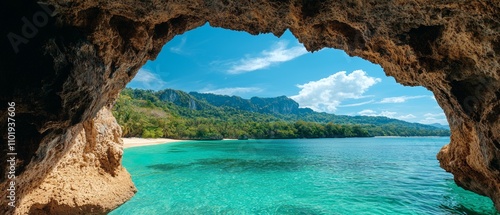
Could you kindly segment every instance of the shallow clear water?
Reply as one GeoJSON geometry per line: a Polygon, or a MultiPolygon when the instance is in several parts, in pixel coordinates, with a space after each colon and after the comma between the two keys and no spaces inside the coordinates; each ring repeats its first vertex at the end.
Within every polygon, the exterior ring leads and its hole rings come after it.
{"type": "Polygon", "coordinates": [[[460,188],[455,185],[451,174],[447,173],[439,167],[436,155],[440,148],[449,142],[449,138],[350,138],[346,139],[311,139],[186,142],[126,149],[123,161],[139,191],[132,199],[110,214],[434,214],[496,214],[491,200],[460,188]]]}

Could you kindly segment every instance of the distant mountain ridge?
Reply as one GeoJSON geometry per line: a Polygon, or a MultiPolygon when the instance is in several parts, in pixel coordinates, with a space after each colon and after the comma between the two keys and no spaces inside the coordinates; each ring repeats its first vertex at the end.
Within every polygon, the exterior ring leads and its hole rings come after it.
{"type": "Polygon", "coordinates": [[[316,112],[309,108],[299,108],[299,104],[295,101],[285,96],[270,98],[253,97],[249,99],[245,99],[238,96],[219,95],[210,93],[191,92],[187,93],[180,90],[167,89],[156,92],[161,101],[171,102],[176,105],[193,110],[204,110],[218,108],[233,108],[237,110],[246,111],[264,114],[271,114],[285,120],[303,120],[323,123],[327,123],[332,121],[343,124],[366,124],[381,125],[390,123],[394,123],[405,126],[420,127],[428,129],[440,128],[441,129],[449,129],[447,125],[436,124],[430,125],[408,122],[396,119],[379,116],[357,116],[337,115],[333,114],[316,112]]]}
{"type": "Polygon", "coordinates": [[[246,99],[240,97],[193,92],[187,93],[180,90],[167,89],[158,91],[125,88],[121,93],[114,107],[113,112],[118,122],[122,127],[123,135],[129,137],[165,137],[185,139],[255,138],[311,138],[344,137],[397,136],[449,136],[451,132],[447,129],[378,116],[349,116],[315,112],[308,108],[299,108],[299,104],[293,100],[284,96],[269,98],[254,97],[246,99]]]}
{"type": "Polygon", "coordinates": [[[428,124],[431,126],[438,127],[436,128],[441,128],[445,129],[450,130],[449,125],[445,125],[438,123],[434,123],[432,124],[428,124]]]}
{"type": "Polygon", "coordinates": [[[246,99],[236,96],[219,95],[208,93],[204,93],[192,92],[188,93],[178,90],[170,89],[166,89],[157,92],[158,98],[162,101],[171,102],[176,105],[194,110],[204,110],[216,107],[230,107],[239,110],[268,114],[291,114],[310,113],[315,112],[308,108],[299,108],[299,104],[293,100],[285,96],[281,96],[273,98],[267,98],[253,97],[250,99],[246,99]]]}
{"type": "Polygon", "coordinates": [[[250,99],[244,99],[240,97],[236,96],[229,96],[206,93],[191,92],[188,94],[200,100],[205,101],[210,104],[217,107],[231,107],[240,110],[269,114],[288,114],[311,113],[314,111],[308,108],[299,108],[299,104],[293,100],[285,96],[281,96],[273,98],[267,98],[253,97],[250,99]]]}

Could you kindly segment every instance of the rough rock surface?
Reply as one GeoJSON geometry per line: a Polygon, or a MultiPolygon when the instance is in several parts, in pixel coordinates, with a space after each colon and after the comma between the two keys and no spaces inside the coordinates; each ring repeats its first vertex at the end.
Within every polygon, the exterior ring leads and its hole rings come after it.
{"type": "Polygon", "coordinates": [[[24,196],[20,203],[19,213],[29,211],[29,214],[102,214],[109,211],[119,205],[123,204],[125,200],[131,198],[135,193],[135,188],[130,179],[129,173],[120,165],[123,152],[123,144],[121,138],[121,130],[110,110],[106,107],[98,112],[96,117],[76,126],[65,136],[64,143],[57,140],[52,143],[71,146],[66,155],[62,157],[54,168],[48,174],[43,182],[24,196]]]}
{"type": "Polygon", "coordinates": [[[26,170],[23,174],[23,180],[18,180],[20,191],[23,195],[16,210],[16,214],[104,214],[122,204],[134,195],[136,191],[129,174],[121,165],[121,160],[123,152],[123,144],[121,138],[121,130],[108,107],[103,107],[94,118],[78,124],[70,128],[63,134],[49,141],[45,147],[50,149],[49,154],[45,156],[45,160],[32,167],[35,171],[26,170]],[[41,182],[35,185],[30,182],[43,173],[44,178],[41,182]],[[59,158],[58,153],[64,154],[59,158]]]}
{"type": "MultiPolygon", "coordinates": [[[[130,178],[120,165],[121,151],[114,132],[103,131],[109,139],[100,136],[99,121],[107,114],[99,109],[111,105],[118,93],[133,77],[146,60],[155,58],[163,45],[177,35],[208,22],[214,26],[257,34],[270,32],[279,37],[288,28],[310,52],[325,47],[338,48],[381,65],[387,74],[394,77],[400,83],[410,86],[423,86],[432,91],[447,117],[452,131],[451,142],[437,154],[442,167],[454,174],[456,183],[465,188],[490,197],[500,210],[500,0],[455,1],[407,0],[382,1],[378,0],[327,0],[323,1],[303,0],[256,0],[252,1],[196,0],[177,1],[95,0],[70,1],[42,0],[39,4],[34,1],[3,1],[1,40],[0,121],[5,122],[7,117],[7,102],[16,101],[17,179],[17,214],[33,211],[42,213],[107,211],[129,198],[134,190],[130,185],[130,178]],[[105,181],[108,195],[84,193],[89,189],[88,181],[105,181]],[[79,177],[82,171],[88,176],[88,180],[79,177]],[[111,185],[113,180],[121,185],[111,185]],[[104,148],[109,149],[104,157],[104,148]]],[[[0,177],[2,191],[6,190],[8,180],[3,173],[0,177]]],[[[0,123],[2,138],[6,140],[7,123],[0,123]]],[[[104,130],[116,128],[108,119],[104,130]]],[[[6,144],[1,144],[1,150],[7,152],[6,144]]],[[[3,172],[7,165],[4,161],[1,165],[3,172]]],[[[2,205],[0,213],[9,210],[2,205]]],[[[0,157],[6,160],[5,152],[0,157]]]]}

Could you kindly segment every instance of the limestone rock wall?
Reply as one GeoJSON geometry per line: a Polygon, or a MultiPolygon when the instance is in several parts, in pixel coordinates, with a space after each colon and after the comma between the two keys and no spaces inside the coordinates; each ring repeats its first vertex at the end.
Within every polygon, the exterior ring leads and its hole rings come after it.
{"type": "MultiPolygon", "coordinates": [[[[64,141],[70,141],[62,144],[71,146],[67,153],[61,158],[38,187],[31,187],[20,203],[17,213],[40,214],[104,214],[133,196],[136,191],[128,173],[121,165],[121,158],[123,154],[123,144],[121,140],[121,130],[109,108],[105,107],[98,112],[96,117],[74,127],[68,136],[64,141]]],[[[30,187],[30,184],[22,184],[23,187],[30,187]]]]}
{"type": "MultiPolygon", "coordinates": [[[[5,1],[1,3],[2,13],[1,43],[0,121],[6,121],[7,102],[16,101],[17,151],[17,180],[20,186],[18,194],[18,213],[32,210],[57,212],[73,208],[83,211],[106,211],[129,198],[135,189],[128,186],[131,181],[119,163],[121,150],[116,145],[117,141],[104,141],[86,128],[102,118],[105,111],[99,112],[104,107],[110,106],[120,91],[133,77],[146,60],[155,58],[163,45],[175,36],[208,22],[213,26],[248,32],[252,34],[269,33],[279,36],[288,28],[310,52],[326,47],[344,49],[348,54],[362,57],[383,67],[386,74],[394,77],[399,83],[410,86],[423,86],[432,91],[447,117],[452,131],[451,142],[437,154],[442,167],[454,174],[455,180],[460,186],[491,198],[500,209],[500,60],[500,2],[496,0],[455,1],[407,0],[382,1],[378,0],[288,0],[284,1],[268,0],[240,1],[210,0],[190,0],[180,1],[90,0],[68,1],[42,0],[41,2],[29,1],[5,1]],[[68,156],[75,153],[80,155],[88,173],[97,179],[121,181],[124,186],[109,186],[109,192],[117,194],[111,204],[105,203],[106,195],[83,196],[89,199],[71,201],[73,193],[61,193],[54,198],[56,191],[64,190],[72,175],[78,175],[77,168],[68,160],[68,156]],[[107,157],[85,157],[81,147],[102,155],[97,146],[111,149],[107,157]],[[65,182],[56,187],[55,181],[65,182]]],[[[0,180],[3,189],[7,181],[3,173],[0,180]]],[[[5,132],[7,124],[0,124],[0,130],[5,132]]],[[[77,189],[87,186],[82,178],[81,185],[77,189]]],[[[2,143],[2,152],[9,151],[2,143]]],[[[113,130],[112,126],[105,126],[105,130],[113,130]]],[[[7,165],[2,163],[2,171],[7,165]]],[[[0,157],[6,159],[4,152],[0,157]]]]}
{"type": "MultiPolygon", "coordinates": [[[[21,175],[22,180],[17,180],[18,184],[17,196],[22,195],[16,208],[3,208],[3,214],[104,214],[122,204],[133,196],[136,191],[129,174],[121,165],[121,160],[123,153],[123,144],[121,138],[121,130],[109,108],[105,106],[99,111],[95,117],[70,128],[63,134],[49,141],[45,147],[48,153],[42,162],[32,163],[26,171],[21,175]],[[44,176],[40,181],[39,176],[44,176]],[[38,179],[39,183],[33,184],[38,179]]],[[[5,192],[1,193],[6,196],[5,192]]]]}

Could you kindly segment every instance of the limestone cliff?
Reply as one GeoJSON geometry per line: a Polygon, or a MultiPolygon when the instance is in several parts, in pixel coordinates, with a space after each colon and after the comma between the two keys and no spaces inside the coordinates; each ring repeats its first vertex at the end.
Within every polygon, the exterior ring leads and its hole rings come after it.
{"type": "MultiPolygon", "coordinates": [[[[115,119],[108,108],[104,107],[95,118],[84,122],[75,127],[61,139],[52,140],[53,148],[57,148],[56,144],[72,146],[48,174],[43,182],[26,194],[20,203],[19,213],[29,211],[29,214],[87,214],[91,213],[100,214],[108,211],[123,203],[134,195],[135,189],[126,170],[120,165],[123,152],[121,136],[121,130],[115,119]]],[[[20,186],[30,187],[28,183],[20,186]]]]}
{"type": "Polygon", "coordinates": [[[22,180],[18,180],[18,195],[22,194],[23,198],[18,200],[17,214],[104,214],[132,197],[136,191],[129,174],[121,165],[121,159],[123,152],[120,128],[108,107],[103,107],[94,118],[69,128],[66,132],[48,141],[44,146],[47,153],[42,161],[30,167],[36,171],[25,170],[22,176],[22,180]],[[42,173],[43,179],[36,184],[31,183],[38,178],[42,173]],[[63,155],[57,157],[59,153],[63,155]]]}
{"type": "MultiPolygon", "coordinates": [[[[146,60],[155,58],[163,45],[175,36],[208,22],[213,26],[245,31],[254,34],[270,32],[279,37],[288,28],[310,52],[325,47],[338,48],[381,65],[386,73],[404,85],[423,86],[432,91],[446,114],[452,131],[451,143],[437,154],[442,167],[454,174],[456,183],[465,188],[490,197],[500,209],[500,53],[500,0],[453,1],[407,0],[382,1],[376,0],[351,0],[339,1],[289,0],[285,1],[267,0],[243,1],[205,0],[169,1],[97,0],[67,1],[43,0],[39,2],[31,1],[3,1],[1,40],[0,121],[7,121],[7,102],[14,101],[16,105],[17,175],[17,213],[38,212],[42,213],[85,212],[100,213],[118,205],[130,197],[134,190],[130,185],[130,178],[120,165],[121,151],[110,119],[98,126],[107,112],[101,108],[111,105],[119,92],[133,77],[146,60]],[[87,180],[78,176],[83,170],[91,181],[101,181],[110,194],[87,195],[84,191],[91,188],[87,180]],[[70,182],[76,184],[72,192],[70,182]],[[121,185],[112,185],[115,180],[121,185]]],[[[7,123],[0,123],[2,138],[7,141],[7,123]]],[[[2,192],[8,187],[6,174],[1,174],[2,192]]],[[[2,152],[8,152],[6,144],[1,144],[2,152]]],[[[6,169],[8,163],[2,162],[2,171],[6,169]]],[[[2,153],[1,160],[7,160],[6,153],[2,153]]],[[[0,213],[9,209],[2,207],[0,213]]]]}

